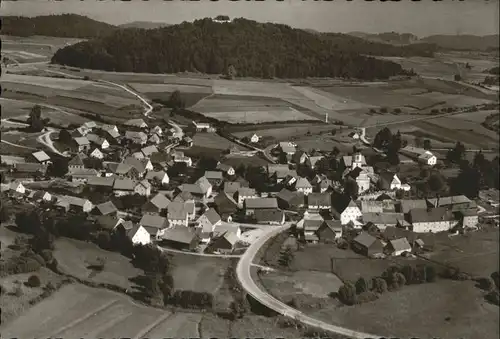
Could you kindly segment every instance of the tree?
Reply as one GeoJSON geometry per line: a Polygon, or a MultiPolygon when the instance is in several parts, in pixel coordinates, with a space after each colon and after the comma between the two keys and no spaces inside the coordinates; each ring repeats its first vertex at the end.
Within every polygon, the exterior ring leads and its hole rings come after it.
{"type": "Polygon", "coordinates": [[[445,180],[441,174],[439,173],[434,173],[429,176],[428,183],[429,188],[434,192],[439,192],[444,188],[445,184],[445,180]]]}
{"type": "Polygon", "coordinates": [[[336,146],[332,149],[331,153],[330,153],[333,158],[336,158],[340,153],[340,151],[338,147],[336,146]]]}
{"type": "Polygon", "coordinates": [[[407,284],[411,284],[415,282],[415,276],[416,276],[414,267],[410,265],[405,265],[401,270],[401,272],[405,278],[407,284]]]}
{"type": "Polygon", "coordinates": [[[484,167],[486,164],[487,163],[483,153],[481,152],[483,151],[480,151],[476,153],[473,160],[473,167],[480,169],[484,168],[484,167]]]}
{"type": "Polygon", "coordinates": [[[358,195],[359,187],[356,181],[357,180],[351,179],[353,178],[349,178],[345,181],[344,188],[344,194],[349,197],[353,199],[356,199],[358,195]]]}
{"type": "Polygon", "coordinates": [[[373,279],[373,284],[372,282],[373,287],[373,291],[374,291],[380,294],[387,292],[387,285],[386,281],[382,278],[381,277],[377,277],[373,279]]]}
{"type": "Polygon", "coordinates": [[[180,109],[185,107],[185,103],[183,99],[179,90],[175,90],[171,95],[167,103],[170,108],[176,109],[180,109]]]}
{"type": "Polygon", "coordinates": [[[462,79],[462,78],[460,74],[455,74],[454,76],[454,80],[457,81],[461,81],[462,79]]]}
{"type": "Polygon", "coordinates": [[[374,147],[384,149],[388,148],[391,143],[392,143],[393,137],[391,132],[389,128],[385,127],[377,133],[374,139],[373,143],[374,147]]]}
{"type": "Polygon", "coordinates": [[[454,147],[454,148],[448,151],[446,156],[448,161],[455,163],[460,163],[463,159],[465,155],[466,149],[464,145],[460,142],[457,142],[454,147]]]}
{"type": "Polygon", "coordinates": [[[432,146],[431,145],[431,141],[429,139],[425,139],[423,143],[423,148],[426,150],[431,150],[432,146]]]}
{"type": "Polygon", "coordinates": [[[356,289],[356,293],[359,294],[369,291],[371,286],[369,286],[368,280],[362,277],[359,277],[355,284],[356,289]]]}
{"type": "Polygon", "coordinates": [[[72,137],[69,131],[65,129],[61,129],[59,133],[59,137],[58,138],[60,142],[65,144],[67,145],[71,143],[72,139],[72,137]]]}
{"type": "Polygon", "coordinates": [[[337,131],[336,129],[332,129],[331,131],[331,135],[334,136],[336,135],[337,131]]]}
{"type": "Polygon", "coordinates": [[[460,195],[462,194],[467,196],[468,198],[473,199],[477,197],[479,193],[480,188],[481,174],[479,170],[470,166],[467,164],[461,167],[461,169],[458,176],[452,181],[451,188],[451,192],[454,194],[460,195]]]}
{"type": "Polygon", "coordinates": [[[396,108],[392,111],[396,114],[401,114],[402,112],[403,111],[399,108],[396,108]]]}
{"type": "Polygon", "coordinates": [[[32,287],[39,287],[41,284],[40,278],[36,275],[31,275],[26,283],[27,286],[32,287]]]}
{"type": "Polygon", "coordinates": [[[10,213],[9,208],[2,204],[2,206],[0,208],[0,222],[3,222],[1,223],[8,221],[10,218],[10,213]]]}
{"type": "Polygon", "coordinates": [[[354,305],[356,302],[356,287],[350,282],[346,282],[344,285],[339,288],[338,293],[338,297],[340,301],[347,305],[354,305]]]}
{"type": "MultiPolygon", "coordinates": [[[[236,68],[232,64],[228,66],[227,71],[227,76],[231,79],[233,79],[237,74],[236,68]]],[[[267,77],[271,77],[273,76],[270,71],[267,77]]]]}
{"type": "Polygon", "coordinates": [[[68,172],[68,159],[64,157],[55,157],[52,163],[48,166],[47,170],[47,174],[50,176],[59,177],[64,177],[68,172]]]}
{"type": "Polygon", "coordinates": [[[417,147],[419,148],[423,146],[423,138],[419,136],[416,136],[414,139],[414,143],[416,148],[417,147]]]}
{"type": "Polygon", "coordinates": [[[28,117],[27,122],[30,126],[30,130],[34,132],[38,132],[43,130],[44,126],[44,124],[41,115],[41,106],[37,105],[33,106],[28,117]]]}
{"type": "Polygon", "coordinates": [[[293,261],[295,256],[292,248],[290,247],[286,247],[281,253],[279,261],[280,265],[284,266],[285,267],[290,267],[290,266],[293,261]]]}

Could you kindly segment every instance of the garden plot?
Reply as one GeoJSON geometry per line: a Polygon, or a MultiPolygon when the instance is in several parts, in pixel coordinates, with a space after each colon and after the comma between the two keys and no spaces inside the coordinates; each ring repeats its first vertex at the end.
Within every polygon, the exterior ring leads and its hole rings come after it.
{"type": "Polygon", "coordinates": [[[133,83],[129,83],[129,86],[135,90],[142,93],[150,93],[167,92],[171,93],[177,90],[181,92],[181,94],[186,92],[190,93],[194,93],[211,94],[212,90],[211,87],[179,84],[163,84],[133,83]]]}

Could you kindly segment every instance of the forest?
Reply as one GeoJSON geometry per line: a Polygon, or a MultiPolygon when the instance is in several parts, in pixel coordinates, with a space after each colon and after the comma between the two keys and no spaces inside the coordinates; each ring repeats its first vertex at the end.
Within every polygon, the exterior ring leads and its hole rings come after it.
{"type": "Polygon", "coordinates": [[[389,61],[375,59],[369,55],[399,56],[408,55],[432,55],[431,48],[414,45],[406,47],[369,42],[355,37],[334,33],[314,34],[281,24],[261,23],[244,19],[236,19],[229,23],[217,23],[208,18],[152,30],[129,29],[116,31],[109,35],[83,42],[58,50],[51,60],[55,63],[77,67],[123,72],[173,73],[187,71],[215,74],[224,74],[231,65],[237,76],[250,76],[264,78],[338,77],[364,79],[384,79],[396,75],[407,74],[400,65],[389,61]]]}

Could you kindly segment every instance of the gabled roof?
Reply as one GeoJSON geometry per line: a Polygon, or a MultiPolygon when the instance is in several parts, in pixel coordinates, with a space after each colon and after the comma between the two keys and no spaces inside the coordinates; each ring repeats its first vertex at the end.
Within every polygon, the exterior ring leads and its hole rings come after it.
{"type": "Polygon", "coordinates": [[[141,160],[145,158],[145,155],[141,152],[134,152],[132,155],[132,157],[137,158],[135,159],[141,160]]]}
{"type": "Polygon", "coordinates": [[[433,222],[448,221],[452,220],[452,216],[446,208],[442,207],[437,207],[439,208],[419,209],[420,208],[413,209],[409,212],[412,224],[413,223],[428,222],[433,222]]]}
{"type": "Polygon", "coordinates": [[[283,220],[284,216],[284,212],[278,209],[259,209],[255,211],[255,215],[254,216],[258,223],[259,222],[280,222],[283,220]]]}
{"type": "Polygon", "coordinates": [[[171,202],[164,194],[158,193],[150,200],[150,204],[151,203],[156,207],[160,209],[166,209],[171,202]]]}
{"type": "Polygon", "coordinates": [[[129,178],[116,178],[114,182],[113,190],[129,191],[133,191],[137,184],[137,181],[133,180],[129,178]]]}
{"type": "Polygon", "coordinates": [[[97,177],[99,173],[97,170],[90,168],[77,168],[75,169],[70,169],[68,173],[70,175],[74,177],[88,177],[86,176],[93,177],[93,176],[97,177]]]}
{"type": "Polygon", "coordinates": [[[111,200],[106,202],[98,205],[96,207],[102,215],[106,215],[117,212],[118,210],[111,200]]]}
{"type": "Polygon", "coordinates": [[[403,213],[408,213],[413,209],[426,209],[427,205],[426,201],[422,199],[417,199],[419,200],[402,200],[400,201],[401,211],[403,213]]]}
{"type": "Polygon", "coordinates": [[[371,247],[377,240],[377,239],[368,233],[366,232],[362,232],[356,238],[355,237],[353,241],[367,248],[371,247]]]}
{"type": "Polygon", "coordinates": [[[397,239],[391,240],[389,242],[391,246],[394,251],[411,251],[411,246],[406,238],[401,238],[397,239]]]}
{"type": "Polygon", "coordinates": [[[175,196],[176,197],[172,200],[174,201],[177,202],[183,202],[187,201],[192,200],[194,199],[193,195],[190,192],[186,191],[182,191],[182,192],[175,196]]]}
{"type": "Polygon", "coordinates": [[[342,230],[342,228],[343,228],[340,220],[324,220],[323,224],[327,227],[337,232],[342,230]]]}
{"type": "Polygon", "coordinates": [[[225,182],[223,191],[231,195],[235,195],[233,194],[236,193],[240,187],[240,183],[238,182],[225,182]]]}
{"type": "Polygon", "coordinates": [[[68,163],[68,166],[84,166],[84,164],[83,160],[87,158],[87,156],[81,153],[79,153],[73,157],[68,163]]]}
{"type": "Polygon", "coordinates": [[[135,158],[131,156],[125,158],[123,162],[125,164],[127,164],[131,166],[135,169],[140,173],[142,173],[146,170],[146,166],[145,162],[135,158]]]}
{"type": "Polygon", "coordinates": [[[217,224],[216,223],[221,221],[221,218],[219,214],[212,208],[210,208],[203,214],[210,222],[213,225],[217,224]]]}
{"type": "Polygon", "coordinates": [[[254,198],[250,199],[245,199],[244,203],[246,209],[277,209],[278,207],[277,201],[276,198],[254,198]]]}
{"type": "Polygon", "coordinates": [[[50,157],[43,151],[39,151],[32,153],[32,155],[37,161],[42,162],[50,160],[50,157]]]}
{"type": "Polygon", "coordinates": [[[205,195],[212,186],[211,184],[207,179],[205,176],[201,177],[194,183],[200,187],[203,193],[205,195]]]}
{"type": "Polygon", "coordinates": [[[396,174],[388,171],[383,171],[379,173],[379,177],[382,182],[387,186],[391,184],[396,174]]]}
{"type": "Polygon", "coordinates": [[[222,180],[223,178],[223,173],[219,171],[205,171],[204,177],[207,179],[222,180]]]}
{"type": "Polygon", "coordinates": [[[126,131],[125,134],[125,138],[130,139],[139,139],[142,141],[146,141],[147,139],[147,135],[143,132],[130,131],[126,131]]]}
{"type": "Polygon", "coordinates": [[[226,241],[232,246],[233,246],[237,243],[239,239],[236,233],[236,231],[226,231],[223,233],[217,233],[214,237],[213,242],[216,242],[221,240],[221,239],[226,241]]]}
{"type": "MultiPolygon", "coordinates": [[[[440,197],[438,203],[438,207],[444,206],[448,206],[456,204],[461,204],[470,203],[471,201],[470,199],[463,195],[457,195],[459,196],[454,196],[440,197]]],[[[436,203],[437,198],[432,198],[428,199],[429,203],[434,206],[436,203]]]]}
{"type": "Polygon", "coordinates": [[[312,168],[314,168],[317,162],[325,157],[323,156],[310,156],[309,159],[310,164],[312,168]]]}
{"type": "Polygon", "coordinates": [[[307,196],[308,205],[319,206],[331,206],[331,195],[328,193],[312,193],[307,196]]]}
{"type": "Polygon", "coordinates": [[[143,215],[139,223],[141,225],[144,227],[151,227],[161,229],[168,227],[168,221],[166,218],[159,216],[146,214],[144,215],[143,215]]]}
{"type": "Polygon", "coordinates": [[[103,161],[103,168],[109,172],[115,173],[120,163],[116,162],[103,161]]]}
{"type": "Polygon", "coordinates": [[[200,195],[205,193],[201,187],[199,185],[195,184],[183,184],[179,186],[179,187],[182,192],[180,193],[185,193],[196,194],[200,195]]]}
{"type": "Polygon", "coordinates": [[[36,190],[38,191],[32,191],[33,195],[31,196],[35,199],[42,199],[48,195],[48,197],[52,198],[52,195],[46,191],[40,190],[36,190]]]}
{"type": "Polygon", "coordinates": [[[296,190],[297,189],[301,188],[303,189],[307,189],[311,188],[312,190],[312,186],[310,183],[307,178],[303,177],[299,177],[295,185],[296,190]]]}
{"type": "Polygon", "coordinates": [[[154,153],[159,152],[156,146],[152,145],[145,147],[141,149],[141,152],[147,157],[154,153]]]}
{"type": "Polygon", "coordinates": [[[120,175],[124,175],[129,173],[133,168],[133,166],[129,164],[121,163],[119,163],[116,168],[114,172],[115,173],[120,175]]]}
{"type": "Polygon", "coordinates": [[[19,172],[28,173],[34,173],[39,172],[43,174],[47,171],[47,167],[39,163],[16,163],[14,168],[19,172]]]}
{"type": "Polygon", "coordinates": [[[78,137],[74,138],[74,140],[75,141],[77,145],[81,146],[88,145],[90,144],[89,140],[85,137],[78,137]]]}
{"type": "Polygon", "coordinates": [[[186,219],[189,213],[188,208],[186,205],[186,202],[180,202],[174,201],[169,204],[167,208],[168,214],[168,219],[175,220],[182,220],[186,219]]]}
{"type": "Polygon", "coordinates": [[[396,213],[384,212],[380,213],[374,212],[366,212],[368,213],[363,213],[363,219],[364,223],[370,223],[370,222],[376,225],[396,225],[398,221],[404,219],[404,215],[401,213],[396,213]]]}
{"type": "Polygon", "coordinates": [[[361,202],[361,210],[363,213],[372,212],[376,213],[389,212],[395,212],[395,205],[394,201],[390,200],[381,201],[373,200],[364,200],[362,201],[361,202]]]}
{"type": "Polygon", "coordinates": [[[230,165],[222,163],[219,163],[216,168],[219,170],[226,172],[230,170],[232,168],[234,168],[230,165]]]}
{"type": "Polygon", "coordinates": [[[65,201],[71,205],[82,207],[83,207],[85,203],[90,202],[88,199],[85,199],[77,197],[66,195],[60,197],[60,199],[65,201]]]}
{"type": "Polygon", "coordinates": [[[284,188],[277,194],[276,198],[278,198],[288,203],[290,203],[295,197],[296,199],[296,193],[298,192],[291,191],[285,188],[284,188]]]}
{"type": "Polygon", "coordinates": [[[161,239],[164,240],[175,242],[183,244],[190,244],[197,237],[196,233],[192,231],[186,227],[176,225],[172,227],[165,230],[161,236],[161,239]]]}
{"type": "Polygon", "coordinates": [[[152,180],[154,179],[161,180],[166,176],[168,177],[167,173],[162,170],[158,171],[148,171],[145,178],[148,180],[152,180]]]}
{"type": "Polygon", "coordinates": [[[146,122],[142,119],[138,118],[140,119],[131,119],[125,122],[124,125],[138,127],[146,127],[148,126],[146,122]]]}
{"type": "Polygon", "coordinates": [[[97,221],[98,225],[105,229],[112,230],[118,225],[124,223],[123,219],[120,218],[115,216],[109,215],[102,215],[97,217],[97,221]]]}
{"type": "Polygon", "coordinates": [[[242,197],[256,196],[256,190],[252,188],[244,187],[240,187],[237,191],[238,195],[242,197]]]}
{"type": "Polygon", "coordinates": [[[224,192],[219,193],[214,199],[214,202],[217,207],[217,210],[221,213],[231,213],[237,210],[237,204],[236,202],[231,196],[224,192]]]}
{"type": "Polygon", "coordinates": [[[91,142],[96,144],[101,145],[106,141],[107,141],[106,139],[99,136],[95,134],[90,133],[86,135],[86,138],[91,142]]]}
{"type": "Polygon", "coordinates": [[[291,144],[292,143],[286,142],[281,142],[280,141],[279,146],[283,152],[288,153],[294,153],[296,151],[296,147],[291,144]]]}

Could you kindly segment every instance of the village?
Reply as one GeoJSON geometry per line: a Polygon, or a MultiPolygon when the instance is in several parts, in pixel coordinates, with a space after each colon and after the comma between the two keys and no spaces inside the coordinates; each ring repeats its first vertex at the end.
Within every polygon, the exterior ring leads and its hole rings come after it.
{"type": "MultiPolygon", "coordinates": [[[[172,121],[159,121],[156,125],[141,119],[132,119],[119,127],[90,121],[72,130],[61,130],[56,142],[63,152],[51,158],[45,151],[34,152],[29,158],[11,163],[4,161],[2,190],[14,201],[25,200],[31,204],[60,211],[64,217],[73,213],[85,213],[98,229],[125,235],[135,244],[155,244],[168,250],[231,255],[242,252],[266,228],[287,224],[298,230],[302,241],[309,243],[343,243],[349,238],[353,249],[367,256],[381,258],[387,255],[408,255],[425,247],[433,233],[444,232],[459,234],[477,229],[480,223],[478,211],[486,211],[464,195],[407,198],[411,186],[400,179],[397,173],[370,166],[361,151],[356,149],[349,155],[333,154],[339,163],[338,174],[333,180],[318,168],[328,166],[326,160],[331,154],[310,154],[297,148],[293,142],[281,142],[271,149],[271,156],[280,163],[247,169],[235,168],[220,159],[213,160],[207,169],[206,159],[193,159],[184,155],[184,150],[192,146],[192,133],[216,133],[216,128],[207,123],[194,122],[184,131],[172,121]],[[35,183],[62,180],[73,188],[74,195],[66,188],[63,195],[50,189],[29,189],[35,183]]],[[[436,157],[431,151],[406,145],[400,152],[416,165],[431,168],[436,165],[436,157]]],[[[259,143],[259,136],[251,134],[240,141],[250,145],[259,143]]],[[[354,139],[364,139],[364,131],[355,131],[349,135],[354,139]]],[[[488,201],[494,207],[498,207],[498,201],[488,201]]]]}

